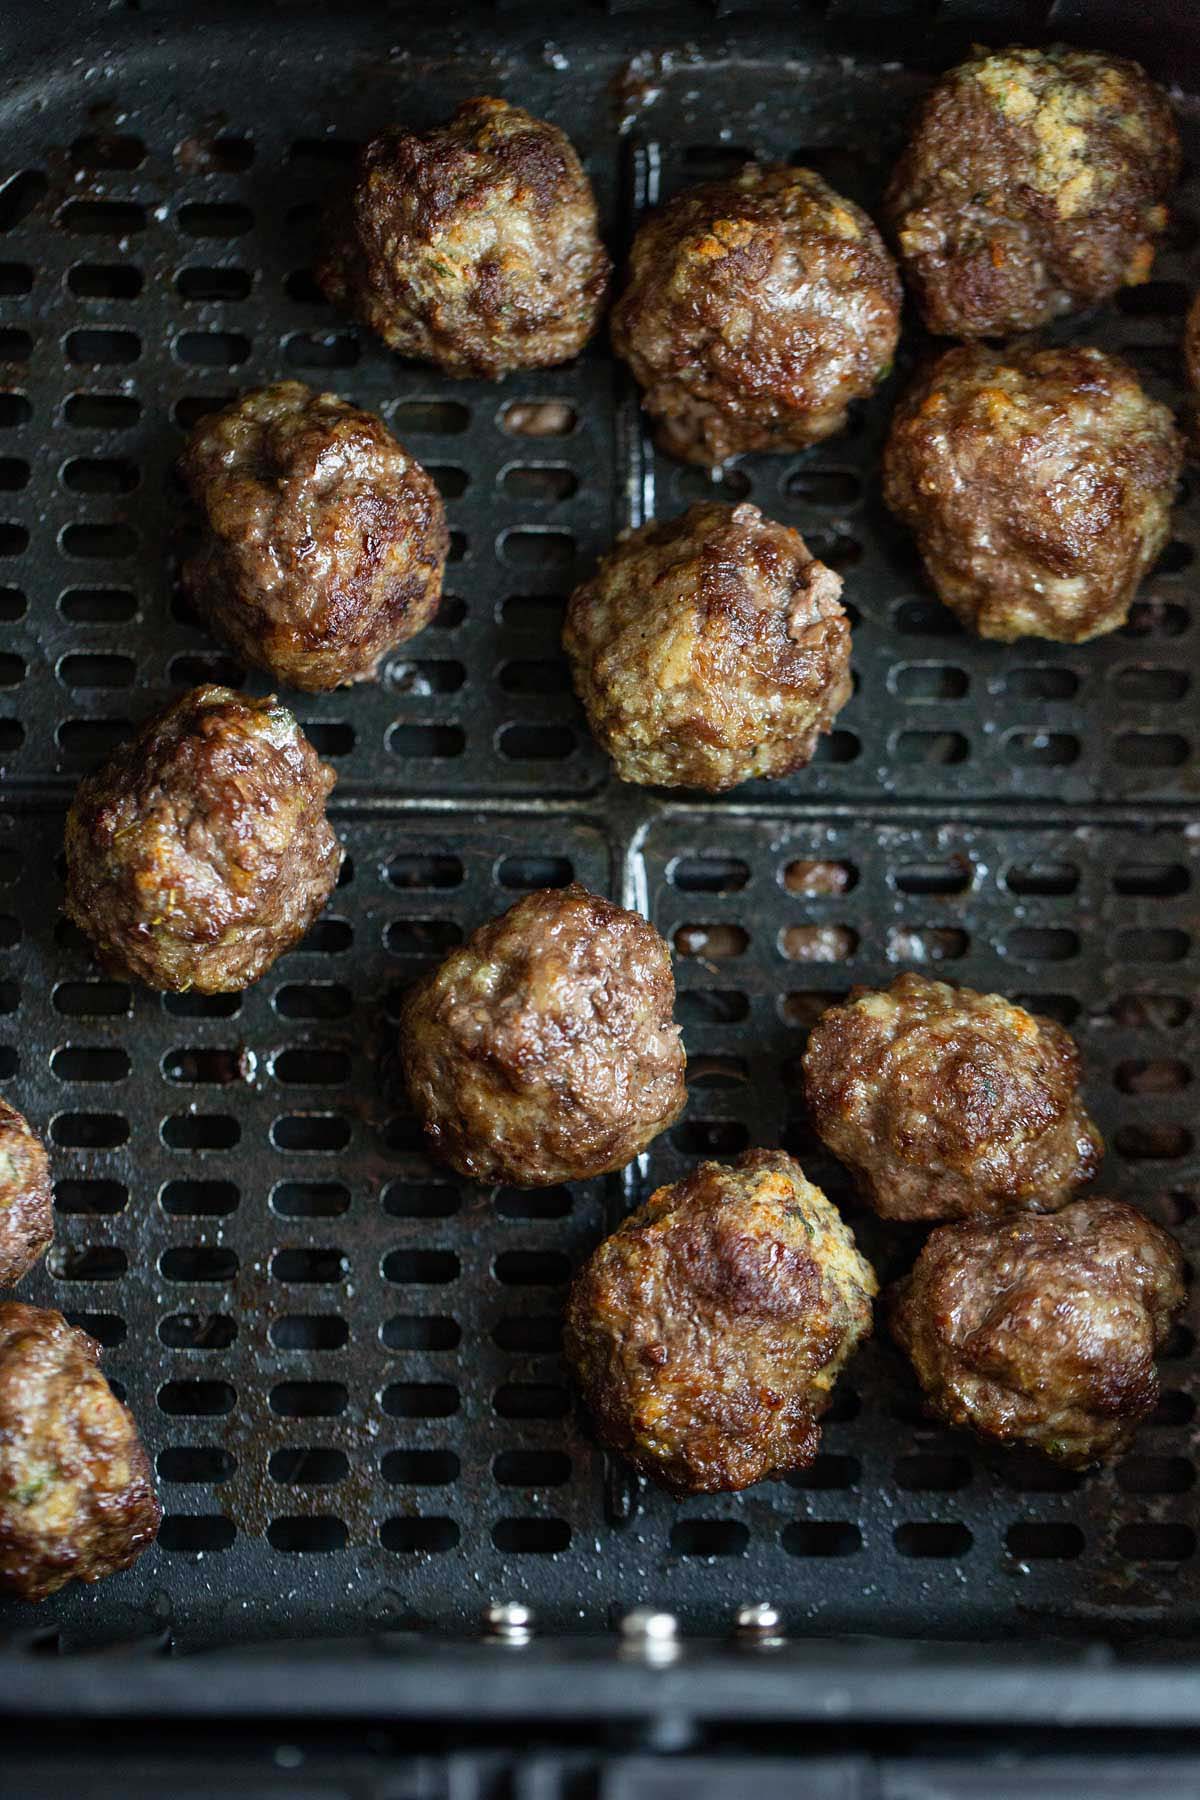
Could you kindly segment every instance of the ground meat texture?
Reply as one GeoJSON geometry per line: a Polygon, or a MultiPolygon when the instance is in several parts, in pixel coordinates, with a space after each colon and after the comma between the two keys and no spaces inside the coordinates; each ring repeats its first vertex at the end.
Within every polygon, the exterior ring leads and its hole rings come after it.
{"type": "Polygon", "coordinates": [[[20,1112],[0,1098],[0,1287],[12,1287],[22,1279],[42,1255],[53,1237],[53,1203],[49,1163],[45,1147],[20,1112]]]}
{"type": "Polygon", "coordinates": [[[576,885],[537,891],[482,927],[413,991],[403,1010],[400,1049],[409,1092],[431,1149],[464,1175],[481,1182],[536,1187],[583,1179],[623,1167],[676,1119],[685,1104],[685,1054],[672,1015],[675,989],[668,947],[646,919],[576,885]]]}
{"type": "Polygon", "coordinates": [[[1127,365],[1094,349],[1023,347],[1001,354],[983,346],[963,346],[947,352],[918,377],[897,408],[883,460],[883,494],[888,507],[914,532],[929,579],[942,602],[982,636],[1009,642],[1024,635],[1080,643],[1123,624],[1138,585],[1168,539],[1171,507],[1183,455],[1169,409],[1148,397],[1127,365]]]}
{"type": "Polygon", "coordinates": [[[209,684],[192,690],[151,721],[100,770],[82,781],[66,821],[66,910],[111,972],[169,991],[219,992],[246,988],[303,935],[322,909],[337,880],[343,852],[325,816],[325,800],[337,777],[318,757],[289,711],[273,699],[255,700],[209,684]]]}
{"type": "Polygon", "coordinates": [[[766,1477],[809,1466],[818,1452],[821,1419],[842,1366],[871,1327],[875,1277],[835,1208],[782,1151],[754,1150],[729,1167],[704,1162],[674,1186],[663,1187],[598,1248],[575,1281],[567,1311],[565,1348],[603,1442],[641,1471],[678,1495],[738,1490],[766,1477]]]}
{"type": "Polygon", "coordinates": [[[907,280],[915,291],[925,323],[933,333],[964,338],[1000,336],[1037,327],[1147,279],[1168,217],[1163,199],[1180,171],[1180,145],[1168,100],[1136,63],[1089,52],[1057,47],[981,52],[940,78],[918,112],[913,135],[890,183],[886,205],[907,280]]]}
{"type": "Polygon", "coordinates": [[[1034,1447],[1072,1468],[1114,1458],[1128,1447],[1138,1423],[1154,1410],[1160,1393],[1155,1359],[1184,1300],[1183,1255],[1172,1237],[1125,1203],[1093,1197],[1050,1216],[961,1221],[933,1231],[912,1272],[888,1297],[891,1330],[913,1364],[933,1412],[953,1426],[968,1426],[984,1438],[1034,1447]]]}
{"type": "Polygon", "coordinates": [[[797,531],[765,519],[755,506],[703,503],[676,519],[627,533],[569,602],[563,641],[591,728],[625,782],[722,791],[752,777],[785,775],[810,761],[819,738],[851,694],[849,623],[839,601],[842,579],[811,555],[797,531]]]}
{"type": "Polygon", "coordinates": [[[197,424],[178,468],[204,519],[202,548],[183,565],[183,586],[196,609],[241,658],[293,688],[316,692],[372,677],[382,656],[426,626],[437,609],[449,540],[442,501],[432,479],[399,445],[378,418],[328,393],[316,394],[299,382],[287,382],[253,392],[197,424]]]}
{"type": "Polygon", "coordinates": [[[514,369],[557,365],[576,356],[598,325],[612,268],[599,236],[594,194],[571,143],[558,128],[500,100],[475,97],[460,106],[448,124],[422,134],[396,128],[371,139],[362,154],[345,221],[339,214],[316,278],[331,301],[352,309],[363,322],[399,353],[435,364],[449,375],[497,378],[514,369]]]}
{"type": "Polygon", "coordinates": [[[845,428],[849,402],[869,394],[890,368],[899,332],[901,289],[895,267],[868,215],[807,169],[750,165],[735,179],[692,187],[651,216],[638,230],[631,252],[629,282],[612,315],[613,347],[629,364],[641,388],[643,405],[657,423],[661,448],[685,460],[712,467],[741,452],[791,450],[815,443],[845,428]]]}
{"type": "Polygon", "coordinates": [[[40,1601],[74,1578],[91,1583],[129,1567],[154,1540],[162,1518],[149,1463],[132,1414],[113,1394],[99,1368],[101,1346],[57,1312],[8,1301],[0,1304],[0,1590],[28,1601],[40,1601]]]}
{"type": "Polygon", "coordinates": [[[1079,1099],[1079,1051],[1069,1034],[1052,1019],[1032,1014],[1000,997],[905,973],[883,991],[855,987],[846,1004],[827,1009],[812,1032],[803,1061],[807,1105],[821,1139],[854,1173],[866,1197],[881,1217],[906,1220],[950,1218],[1023,1208],[1040,1212],[1062,1207],[1097,1172],[1104,1142],[1079,1099]]]}

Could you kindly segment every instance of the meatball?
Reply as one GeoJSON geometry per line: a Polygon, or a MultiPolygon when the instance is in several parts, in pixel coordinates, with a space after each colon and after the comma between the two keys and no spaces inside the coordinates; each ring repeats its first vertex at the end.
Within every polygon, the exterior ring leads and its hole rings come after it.
{"type": "Polygon", "coordinates": [[[380,419],[329,393],[316,394],[299,382],[287,382],[252,392],[196,426],[178,468],[204,518],[203,546],[183,565],[182,583],[197,611],[245,662],[264,669],[278,682],[310,692],[372,678],[382,656],[426,626],[437,609],[449,540],[441,498],[431,478],[394,440],[380,419]]]}
{"type": "Polygon", "coordinates": [[[819,1447],[821,1418],[843,1365],[871,1328],[875,1276],[836,1209],[782,1151],[754,1150],[729,1167],[704,1162],[677,1184],[661,1188],[597,1249],[574,1283],[567,1311],[565,1348],[604,1443],[675,1494],[731,1491],[812,1463],[819,1447]]]}
{"type": "Polygon", "coordinates": [[[195,688],[150,721],[99,770],[81,783],[66,820],[66,913],[88,937],[105,968],[159,989],[211,993],[246,988],[303,936],[322,909],[337,880],[343,852],[327,821],[324,802],[337,777],[318,757],[289,711],[272,699],[252,700],[211,684],[195,688]]]}
{"type": "Polygon", "coordinates": [[[448,124],[420,134],[395,127],[376,136],[364,148],[344,221],[339,217],[315,276],[329,299],[348,307],[394,351],[435,364],[450,376],[497,378],[514,369],[557,365],[575,357],[595,330],[605,301],[611,265],[599,237],[595,198],[572,145],[558,128],[496,98],[474,98],[461,104],[448,124]]]}
{"type": "Polygon", "coordinates": [[[1184,1299],[1183,1258],[1175,1239],[1123,1202],[1093,1197],[1054,1214],[960,1221],[933,1231],[912,1272],[889,1296],[890,1328],[910,1358],[933,1411],[952,1426],[969,1426],[984,1438],[1032,1446],[1071,1467],[1119,1456],[1157,1402],[1160,1388],[1154,1360],[1184,1299]]]}
{"type": "Polygon", "coordinates": [[[101,1346],[55,1311],[6,1301],[0,1304],[0,1589],[28,1601],[40,1601],[74,1578],[91,1583],[129,1567],[156,1538],[162,1514],[133,1414],[115,1398],[99,1368],[101,1346]]]}
{"type": "Polygon", "coordinates": [[[500,917],[483,925],[412,992],[403,1010],[400,1050],[408,1089],[431,1149],[461,1173],[477,1181],[535,1188],[588,1178],[624,1166],[675,1120],[685,1104],[685,1058],[679,1027],[673,1023],[674,983],[668,947],[643,917],[574,885],[530,893],[500,917]]]}
{"type": "Polygon", "coordinates": [[[692,187],[651,216],[639,229],[632,248],[629,283],[613,311],[612,334],[615,351],[631,365],[664,451],[710,467],[744,451],[788,451],[815,443],[845,428],[849,402],[867,396],[890,368],[899,333],[901,290],[894,264],[868,215],[807,169],[749,165],[735,179],[692,187]]]}
{"type": "Polygon", "coordinates": [[[1183,454],[1169,409],[1148,397],[1127,365],[1092,348],[1017,348],[1003,355],[983,346],[962,346],[948,351],[917,379],[897,408],[883,460],[883,497],[893,513],[914,531],[929,580],[943,603],[983,637],[1008,641],[1027,635],[1075,644],[1115,629],[1124,622],[1139,583],[1167,541],[1173,497],[1183,454]]]}
{"type": "Polygon", "coordinates": [[[626,533],[568,605],[563,641],[592,731],[626,782],[722,791],[752,777],[781,777],[805,765],[851,692],[849,623],[840,604],[841,578],[811,555],[797,531],[765,519],[755,506],[700,503],[676,519],[626,533]]]}
{"type": "Polygon", "coordinates": [[[812,1031],[803,1061],[806,1100],[819,1136],[855,1175],[865,1196],[881,1217],[905,1220],[948,1218],[1012,1210],[1051,1211],[1065,1204],[1097,1172],[1104,1142],[1079,1099],[1079,1051],[1069,1034],[1050,1018],[1034,1015],[1000,997],[905,973],[883,991],[855,987],[846,1004],[827,1009],[812,1031]]]}
{"type": "Polygon", "coordinates": [[[918,113],[914,132],[889,186],[885,210],[901,251],[902,265],[930,332],[966,339],[1036,329],[1062,314],[1103,301],[1123,286],[1146,281],[1168,216],[1162,201],[1180,171],[1180,145],[1168,100],[1136,63],[1060,46],[1045,50],[980,51],[938,80],[918,113]]]}
{"type": "Polygon", "coordinates": [[[49,1161],[43,1144],[20,1112],[0,1098],[0,1287],[12,1287],[22,1279],[42,1255],[53,1238],[53,1206],[49,1161]]]}

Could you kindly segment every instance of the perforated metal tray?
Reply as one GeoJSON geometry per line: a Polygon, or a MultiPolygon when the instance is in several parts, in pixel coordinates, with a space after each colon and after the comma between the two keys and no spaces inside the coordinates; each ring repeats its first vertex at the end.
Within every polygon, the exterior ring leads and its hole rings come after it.
{"type": "MultiPolygon", "coordinates": [[[[0,191],[0,732],[4,790],[0,840],[0,1077],[52,1143],[59,1241],[28,1297],[63,1308],[101,1339],[157,1464],[166,1514],[159,1546],[123,1577],[0,1614],[13,1643],[49,1630],[66,1646],[168,1633],[179,1648],[404,1628],[468,1631],[491,1599],[528,1601],[550,1632],[603,1631],[630,1605],[669,1606],[690,1631],[722,1631],[740,1601],[770,1597],[795,1631],[1015,1640],[1140,1634],[1183,1645],[1200,1622],[1195,1524],[1195,1309],[1170,1346],[1161,1411],[1115,1471],[1081,1478],[981,1450],[923,1420],[908,1373],[882,1338],[853,1363],[812,1470],[745,1495],[675,1504],[606,1463],[576,1409],[559,1359],[558,1316],[571,1269],[647,1184],[750,1142],[785,1143],[846,1207],[885,1276],[903,1267],[917,1240],[866,1218],[805,1128],[795,1078],[806,1029],[824,998],[913,964],[1017,995],[1071,1025],[1087,1054],[1089,1097],[1112,1146],[1104,1180],[1196,1246],[1197,885],[1195,588],[1200,506],[1184,498],[1172,542],[1125,631],[1083,648],[975,642],[924,593],[910,549],[881,513],[874,470],[891,395],[873,401],[846,435],[803,456],[745,461],[716,488],[796,524],[844,573],[855,616],[856,695],[810,771],[706,804],[659,798],[612,783],[574,704],[557,642],[563,595],[623,522],[677,510],[707,486],[647,450],[633,398],[601,341],[575,366],[493,385],[451,382],[391,357],[320,303],[308,273],[317,211],[360,138],[391,118],[429,123],[472,92],[500,92],[562,123],[581,147],[618,249],[641,205],[748,152],[807,161],[870,206],[923,75],[894,56],[910,9],[843,49],[836,12],[718,20],[706,11],[537,21],[506,13],[425,35],[391,14],[179,12],[151,6],[145,14],[26,9],[0,96],[0,141],[11,177],[0,191]],[[190,421],[240,388],[287,374],[329,386],[381,412],[439,478],[456,536],[445,607],[374,689],[298,700],[303,724],[340,773],[332,811],[350,854],[341,888],[309,939],[245,996],[163,998],[104,979],[57,911],[62,812],[78,773],[185,684],[243,675],[185,614],[170,575],[180,502],[168,472],[190,421]],[[645,909],[674,946],[693,1091],[686,1117],[625,1180],[532,1194],[478,1191],[426,1162],[391,1075],[397,996],[429,960],[529,887],[574,876],[645,909]]],[[[1131,357],[1156,393],[1174,398],[1181,311],[1200,273],[1200,183],[1189,173],[1155,281],[1072,330],[1131,357]]],[[[949,8],[926,53],[944,63],[980,23],[949,8]]],[[[1042,8],[993,14],[993,39],[1036,31],[1042,8]]],[[[1177,95],[1193,157],[1200,107],[1177,95]]],[[[1067,11],[1056,30],[1086,39],[1089,15],[1067,11]]]]}

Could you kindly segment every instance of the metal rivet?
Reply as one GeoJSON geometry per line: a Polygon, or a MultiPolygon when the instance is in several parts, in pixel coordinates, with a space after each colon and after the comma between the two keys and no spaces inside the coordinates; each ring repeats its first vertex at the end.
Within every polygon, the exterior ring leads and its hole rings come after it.
{"type": "Polygon", "coordinates": [[[776,1608],[766,1603],[745,1604],[738,1609],[735,1619],[736,1636],[747,1646],[760,1647],[772,1647],[781,1645],[784,1641],[781,1616],[776,1608]]]}
{"type": "Polygon", "coordinates": [[[529,1643],[533,1635],[535,1616],[531,1608],[520,1603],[500,1602],[487,1607],[483,1616],[485,1636],[494,1641],[514,1645],[521,1645],[529,1643]]]}
{"type": "Polygon", "coordinates": [[[620,1622],[621,1654],[655,1662],[664,1662],[672,1660],[679,1655],[678,1624],[674,1615],[650,1608],[637,1608],[622,1617],[620,1622]]]}

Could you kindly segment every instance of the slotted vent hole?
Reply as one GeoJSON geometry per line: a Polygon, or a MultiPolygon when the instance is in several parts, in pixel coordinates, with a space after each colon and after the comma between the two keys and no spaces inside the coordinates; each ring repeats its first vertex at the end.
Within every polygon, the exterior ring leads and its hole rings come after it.
{"type": "Polygon", "coordinates": [[[227,1348],[236,1340],[237,1322],[228,1315],[216,1313],[203,1314],[181,1313],[161,1319],[157,1332],[161,1342],[169,1348],[204,1351],[219,1351],[227,1348]]]}
{"type": "Polygon", "coordinates": [[[337,1416],[345,1410],[349,1399],[348,1390],[342,1383],[323,1381],[296,1381],[279,1383],[271,1390],[270,1401],[271,1410],[283,1416],[301,1418],[337,1416]]]}
{"type": "Polygon", "coordinates": [[[456,1213],[461,1205],[461,1195],[458,1188],[447,1183],[424,1183],[401,1181],[389,1185],[383,1196],[384,1211],[399,1218],[447,1218],[456,1213]]]}
{"type": "Polygon", "coordinates": [[[273,1452],[268,1462],[268,1471],[272,1480],[281,1484],[297,1486],[326,1486],[342,1481],[350,1474],[350,1458],[341,1450],[327,1446],[313,1445],[289,1446],[273,1452]]]}
{"type": "Polygon", "coordinates": [[[750,1535],[748,1527],[739,1521],[714,1519],[689,1518],[676,1523],[671,1529],[669,1543],[670,1554],[681,1557],[709,1558],[744,1555],[749,1545],[750,1535]]]}
{"type": "Polygon", "coordinates": [[[386,1454],[381,1465],[383,1478],[392,1485],[425,1487],[450,1485],[458,1479],[461,1466],[459,1457],[452,1451],[441,1449],[397,1449],[386,1454]]]}
{"type": "Polygon", "coordinates": [[[236,1473],[237,1463],[234,1454],[223,1446],[216,1445],[168,1446],[160,1452],[157,1459],[157,1471],[162,1481],[185,1484],[219,1485],[236,1473]]]}
{"type": "Polygon", "coordinates": [[[751,873],[749,865],[742,859],[714,853],[679,859],[670,867],[670,878],[674,886],[684,892],[715,893],[740,892],[749,882],[751,873]]]}
{"type": "Polygon", "coordinates": [[[863,1543],[861,1531],[857,1525],[848,1521],[797,1521],[784,1528],[781,1541],[785,1551],[792,1556],[807,1558],[842,1558],[858,1554],[862,1549],[863,1543]]]}
{"type": "Polygon", "coordinates": [[[451,1518],[432,1516],[409,1517],[405,1516],[385,1521],[379,1531],[381,1546],[386,1550],[404,1554],[436,1554],[449,1552],[459,1544],[461,1534],[458,1526],[451,1518]]]}
{"type": "Polygon", "coordinates": [[[457,1320],[445,1315],[405,1315],[388,1319],[380,1328],[380,1340],[384,1347],[397,1352],[416,1351],[441,1352],[455,1349],[461,1340],[462,1332],[457,1320]]]}
{"type": "Polygon", "coordinates": [[[859,870],[851,863],[824,859],[803,858],[792,861],[785,865],[782,874],[783,885],[789,893],[818,898],[833,897],[850,892],[858,885],[859,870]]]}
{"type": "Polygon", "coordinates": [[[278,1183],[271,1192],[271,1205],[273,1210],[283,1217],[336,1217],[346,1212],[350,1205],[350,1191],[344,1184],[337,1182],[307,1182],[288,1181],[278,1183]]]}
{"type": "Polygon", "coordinates": [[[905,1557],[936,1560],[961,1558],[971,1549],[973,1538],[967,1526],[959,1521],[940,1522],[913,1522],[900,1525],[895,1529],[894,1540],[898,1552],[905,1557]]]}

